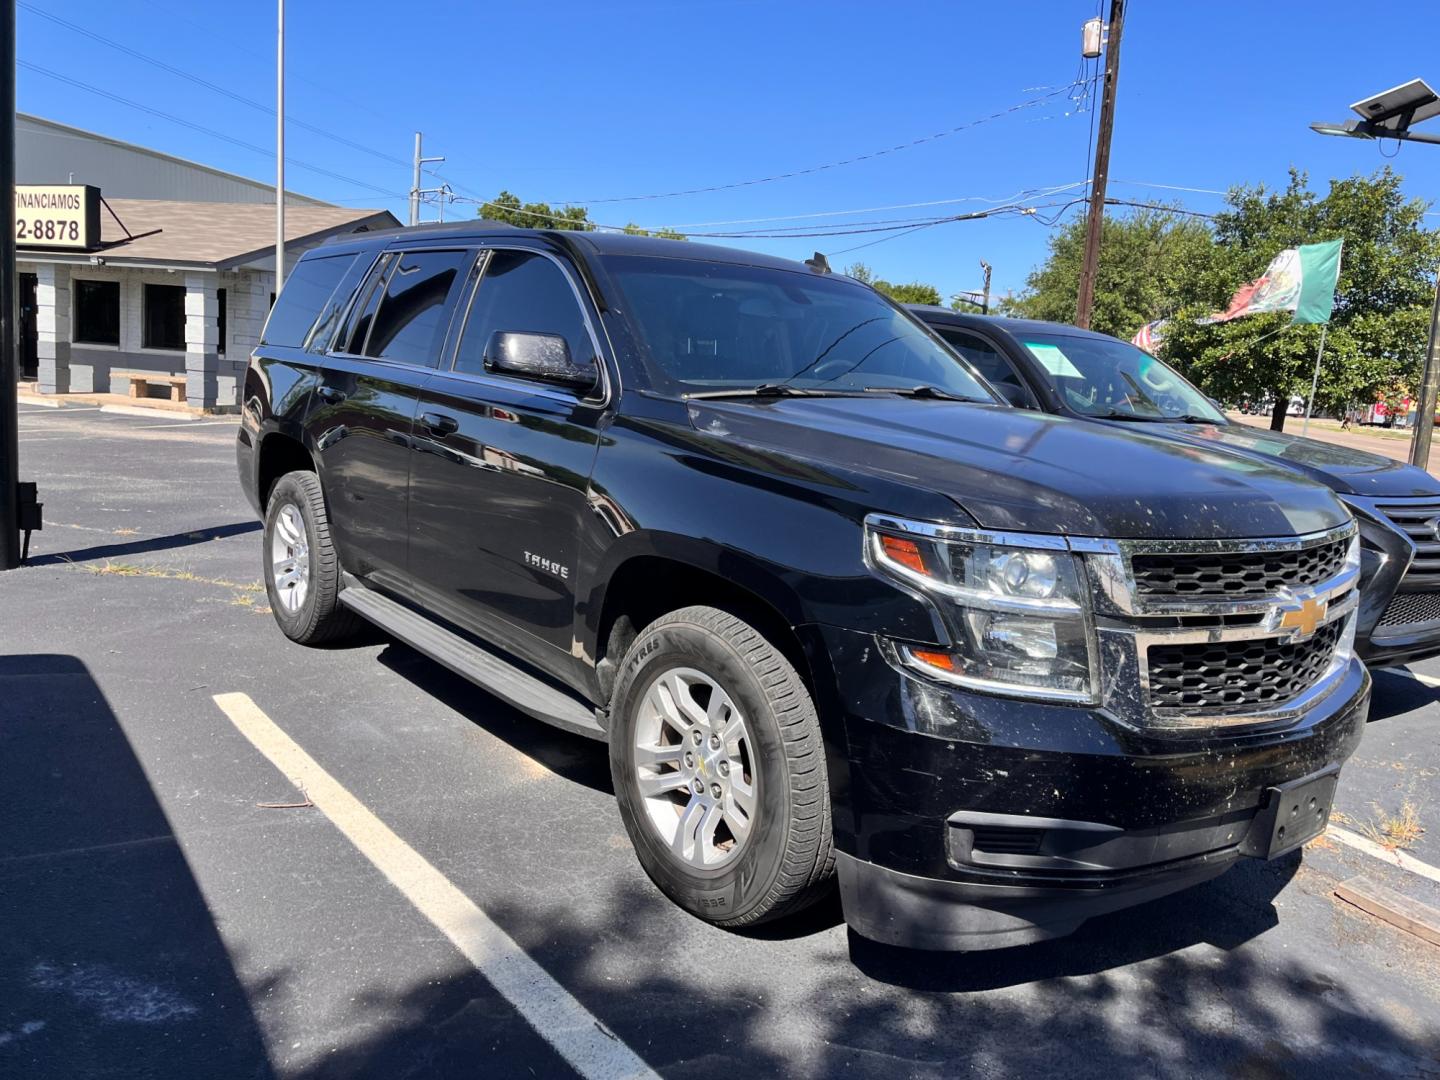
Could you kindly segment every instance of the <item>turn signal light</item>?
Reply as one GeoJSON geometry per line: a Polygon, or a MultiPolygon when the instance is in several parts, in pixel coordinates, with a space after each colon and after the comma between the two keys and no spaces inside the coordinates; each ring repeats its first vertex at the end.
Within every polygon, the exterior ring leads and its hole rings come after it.
{"type": "Polygon", "coordinates": [[[922,575],[930,576],[922,554],[914,541],[891,536],[881,536],[880,540],[883,552],[892,561],[922,575]]]}
{"type": "Polygon", "coordinates": [[[916,661],[941,670],[954,672],[955,666],[953,658],[950,653],[910,649],[910,656],[916,661]]]}

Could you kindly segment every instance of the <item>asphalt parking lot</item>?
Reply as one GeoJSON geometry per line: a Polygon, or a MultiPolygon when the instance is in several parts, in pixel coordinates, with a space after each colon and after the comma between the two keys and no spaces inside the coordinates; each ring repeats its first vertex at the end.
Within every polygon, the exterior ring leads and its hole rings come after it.
{"type": "MultiPolygon", "coordinates": [[[[287,642],[272,623],[260,585],[260,533],[234,479],[232,423],[21,406],[21,477],[40,481],[47,525],[32,546],[32,565],[0,577],[0,1022],[0,1077],[336,1077],[620,1075],[637,1062],[663,1076],[1217,1076],[1249,1078],[1440,1075],[1440,949],[1335,899],[1334,886],[1361,873],[1438,908],[1440,883],[1328,837],[1275,864],[1247,863],[1195,890],[1093,922],[1065,941],[972,956],[895,952],[850,937],[833,902],[795,923],[742,935],[709,928],[663,900],[634,860],[613,802],[604,747],[532,722],[379,632],[344,647],[313,651],[287,642]],[[258,744],[215,699],[242,695],[274,729],[258,744]],[[552,1024],[568,1023],[593,1056],[561,1055],[552,1024]],[[299,789],[293,746],[321,771],[299,789]],[[376,859],[377,844],[413,869],[376,859]]],[[[1361,835],[1409,809],[1423,831],[1406,849],[1423,864],[1440,867],[1440,690],[1406,673],[1379,673],[1367,739],[1341,781],[1341,827],[1361,835]]],[[[1440,660],[1416,667],[1440,686],[1440,660]]]]}

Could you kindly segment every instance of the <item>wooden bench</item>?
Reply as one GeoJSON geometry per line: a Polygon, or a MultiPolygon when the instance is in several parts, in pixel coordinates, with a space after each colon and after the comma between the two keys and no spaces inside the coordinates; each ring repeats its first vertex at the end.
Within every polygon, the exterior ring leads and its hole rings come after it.
{"type": "Polygon", "coordinates": [[[186,402],[186,387],[187,377],[183,375],[172,375],[150,371],[112,369],[111,376],[129,380],[129,398],[147,398],[150,384],[164,384],[168,386],[169,401],[181,403],[186,402]]]}

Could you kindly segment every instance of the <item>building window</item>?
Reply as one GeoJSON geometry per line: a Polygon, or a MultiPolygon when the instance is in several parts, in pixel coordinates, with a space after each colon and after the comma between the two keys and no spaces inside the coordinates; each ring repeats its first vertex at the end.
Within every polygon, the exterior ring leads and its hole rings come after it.
{"type": "Polygon", "coordinates": [[[142,347],[150,349],[181,350],[185,349],[185,286],[159,285],[146,283],[143,288],[142,325],[142,347]]]}
{"type": "Polygon", "coordinates": [[[227,331],[227,291],[223,289],[217,289],[217,329],[218,341],[217,350],[219,355],[224,355],[226,351],[227,331]]]}
{"type": "Polygon", "coordinates": [[[118,346],[120,342],[120,288],[118,282],[108,281],[75,280],[73,284],[74,300],[74,326],[71,339],[76,343],[118,346]]]}

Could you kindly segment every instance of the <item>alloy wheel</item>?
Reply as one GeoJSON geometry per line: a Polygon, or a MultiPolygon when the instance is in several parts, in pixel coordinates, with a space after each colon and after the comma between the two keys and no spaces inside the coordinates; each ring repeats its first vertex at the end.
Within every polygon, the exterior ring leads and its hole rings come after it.
{"type": "Polygon", "coordinates": [[[641,700],[634,736],[634,779],[643,798],[650,824],[675,857],[692,867],[709,870],[725,865],[740,853],[755,827],[759,805],[753,747],[744,716],[727,692],[708,676],[693,668],[671,668],[656,676],[641,700]]]}

